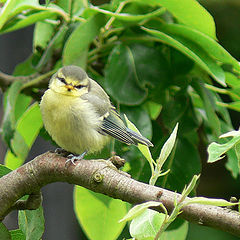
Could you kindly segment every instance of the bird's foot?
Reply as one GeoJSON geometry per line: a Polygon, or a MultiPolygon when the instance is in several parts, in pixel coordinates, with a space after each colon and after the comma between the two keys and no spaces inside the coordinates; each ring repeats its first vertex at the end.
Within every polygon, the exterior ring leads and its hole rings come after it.
{"type": "Polygon", "coordinates": [[[59,155],[64,156],[62,157],[66,157],[71,153],[61,148],[56,148],[54,152],[59,155]]]}
{"type": "Polygon", "coordinates": [[[65,165],[69,162],[70,162],[74,165],[76,165],[76,163],[74,162],[82,160],[86,154],[88,152],[86,151],[84,152],[80,155],[68,154],[67,158],[69,159],[67,161],[66,159],[65,165]]]}

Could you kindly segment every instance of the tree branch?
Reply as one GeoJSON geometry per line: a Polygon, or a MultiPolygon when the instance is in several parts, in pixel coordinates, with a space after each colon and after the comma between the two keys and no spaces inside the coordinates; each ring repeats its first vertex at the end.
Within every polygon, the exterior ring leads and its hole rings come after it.
{"type": "Polygon", "coordinates": [[[0,86],[4,92],[14,81],[19,81],[23,83],[23,85],[22,89],[30,88],[34,87],[38,87],[47,86],[47,85],[52,74],[56,72],[55,68],[54,70],[52,70],[40,75],[39,73],[35,73],[28,76],[14,76],[6,74],[0,71],[0,86]]]}
{"type": "MultiPolygon", "coordinates": [[[[72,164],[65,164],[66,158],[54,153],[48,152],[37,157],[28,163],[0,178],[0,218],[3,218],[22,196],[28,194],[30,195],[39,191],[43,186],[53,182],[66,182],[82,186],[96,192],[102,193],[111,197],[123,200],[132,204],[139,204],[148,201],[161,201],[170,213],[173,209],[175,199],[180,199],[181,195],[165,189],[139,182],[112,168],[104,161],[85,160],[77,161],[75,166],[72,164]]],[[[197,204],[192,204],[184,207],[180,216],[188,221],[222,230],[238,236],[240,236],[240,213],[226,208],[197,204]]],[[[162,212],[161,207],[154,207],[155,210],[162,212]]],[[[37,198],[39,203],[39,194],[37,198]]]]}

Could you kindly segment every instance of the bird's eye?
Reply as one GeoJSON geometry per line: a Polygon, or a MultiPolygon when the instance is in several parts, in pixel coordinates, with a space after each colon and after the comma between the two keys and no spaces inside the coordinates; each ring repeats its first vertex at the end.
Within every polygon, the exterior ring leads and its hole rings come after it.
{"type": "Polygon", "coordinates": [[[57,79],[61,81],[62,83],[67,84],[66,80],[65,79],[61,77],[57,77],[57,79]]]}
{"type": "Polygon", "coordinates": [[[84,87],[86,87],[86,85],[78,85],[76,86],[75,87],[75,88],[80,89],[84,87]]]}

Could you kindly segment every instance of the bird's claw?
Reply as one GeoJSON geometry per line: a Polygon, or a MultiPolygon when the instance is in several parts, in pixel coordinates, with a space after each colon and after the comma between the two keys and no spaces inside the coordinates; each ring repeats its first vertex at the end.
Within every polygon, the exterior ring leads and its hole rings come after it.
{"type": "Polygon", "coordinates": [[[73,154],[68,154],[67,158],[68,158],[65,163],[65,165],[69,162],[70,162],[74,165],[76,165],[76,163],[75,162],[79,160],[79,161],[82,160],[87,152],[86,151],[81,154],[82,155],[77,155],[77,156],[73,154]]]}

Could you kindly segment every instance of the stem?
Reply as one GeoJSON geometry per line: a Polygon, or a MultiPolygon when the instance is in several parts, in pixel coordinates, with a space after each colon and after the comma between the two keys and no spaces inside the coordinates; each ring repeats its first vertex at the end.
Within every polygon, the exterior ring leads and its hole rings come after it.
{"type": "MultiPolygon", "coordinates": [[[[121,2],[118,7],[116,11],[114,12],[116,13],[120,13],[125,5],[131,1],[128,0],[127,1],[121,2]]],[[[111,17],[107,23],[106,24],[104,28],[106,30],[108,30],[115,19],[115,17],[111,17]]]]}

